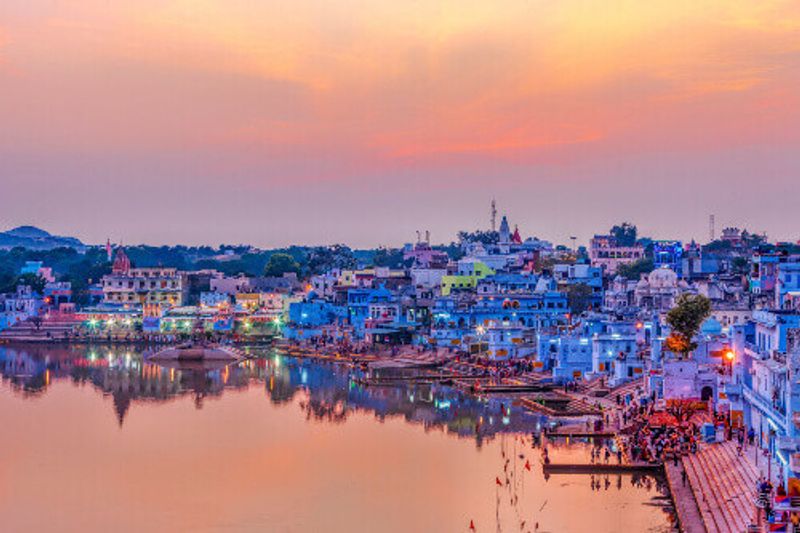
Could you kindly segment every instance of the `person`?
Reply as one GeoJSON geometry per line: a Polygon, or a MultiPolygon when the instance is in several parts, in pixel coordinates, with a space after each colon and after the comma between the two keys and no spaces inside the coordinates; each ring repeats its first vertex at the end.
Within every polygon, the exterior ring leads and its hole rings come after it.
{"type": "Polygon", "coordinates": [[[609,462],[610,456],[610,452],[608,448],[605,449],[604,457],[605,463],[608,464],[609,462]]]}
{"type": "Polygon", "coordinates": [[[682,468],[681,473],[682,485],[685,486],[686,486],[687,476],[687,472],[685,468],[682,468]]]}

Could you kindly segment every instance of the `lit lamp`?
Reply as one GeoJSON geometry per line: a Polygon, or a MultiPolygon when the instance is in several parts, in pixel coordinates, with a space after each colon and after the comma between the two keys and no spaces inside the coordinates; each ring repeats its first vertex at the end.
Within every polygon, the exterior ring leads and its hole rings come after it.
{"type": "Polygon", "coordinates": [[[730,372],[732,376],[733,370],[733,364],[735,357],[735,353],[733,350],[729,349],[725,351],[724,356],[725,361],[730,368],[730,372]]]}

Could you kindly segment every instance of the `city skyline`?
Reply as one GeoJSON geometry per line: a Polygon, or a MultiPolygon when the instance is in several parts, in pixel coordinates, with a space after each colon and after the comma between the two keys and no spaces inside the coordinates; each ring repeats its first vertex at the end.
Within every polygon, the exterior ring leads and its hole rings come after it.
{"type": "MultiPolygon", "coordinates": [[[[256,243],[232,240],[220,242],[199,242],[193,243],[179,242],[140,242],[130,241],[123,237],[108,235],[105,240],[97,241],[89,240],[80,235],[67,234],[50,227],[40,227],[33,224],[23,224],[0,227],[0,234],[23,227],[30,227],[47,232],[54,237],[76,238],[86,246],[105,246],[109,243],[113,246],[209,246],[213,247],[224,246],[250,246],[263,249],[279,249],[290,246],[311,247],[316,246],[345,245],[355,249],[370,249],[382,247],[395,248],[421,241],[437,246],[458,243],[458,231],[490,231],[492,221],[489,213],[484,227],[458,229],[450,238],[437,239],[429,229],[413,230],[411,238],[397,242],[380,242],[376,244],[355,245],[345,241],[320,243],[320,242],[288,242],[277,245],[260,245],[256,243]]],[[[720,239],[723,231],[728,228],[748,231],[749,233],[766,236],[768,242],[800,242],[800,240],[782,240],[773,238],[765,232],[756,231],[751,228],[734,226],[729,224],[720,225],[707,219],[704,236],[689,238],[685,243],[693,242],[704,244],[710,242],[710,231],[714,232],[715,240],[720,239]]],[[[611,228],[599,228],[591,233],[585,242],[576,236],[574,240],[569,236],[562,241],[549,238],[545,235],[529,234],[521,227],[511,221],[512,231],[518,229],[523,239],[534,238],[550,242],[555,246],[563,245],[569,247],[588,247],[593,236],[608,234],[611,228]]],[[[653,235],[643,231],[636,222],[628,220],[619,220],[613,225],[631,224],[637,228],[637,239],[676,240],[673,234],[653,235]]],[[[499,225],[502,216],[499,211],[495,222],[499,225]]]]}
{"type": "Polygon", "coordinates": [[[433,242],[450,242],[458,230],[487,228],[490,199],[525,233],[566,245],[573,234],[581,242],[623,220],[635,222],[644,236],[706,241],[709,213],[717,215],[717,228],[736,226],[767,233],[771,239],[797,241],[800,212],[794,209],[800,165],[800,5],[792,2],[680,2],[661,5],[621,2],[612,9],[600,2],[509,2],[498,8],[447,1],[421,5],[379,2],[296,3],[200,2],[149,3],[55,2],[43,4],[11,0],[0,13],[0,113],[5,119],[0,135],[0,230],[30,224],[97,243],[112,239],[153,244],[211,244],[243,242],[263,247],[344,242],[357,248],[414,241],[416,230],[431,229],[433,242]]]}

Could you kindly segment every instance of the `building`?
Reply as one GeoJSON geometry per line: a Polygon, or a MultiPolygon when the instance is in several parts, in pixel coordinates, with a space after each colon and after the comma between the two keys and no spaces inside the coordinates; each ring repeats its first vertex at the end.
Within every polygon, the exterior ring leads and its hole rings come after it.
{"type": "Polygon", "coordinates": [[[639,280],[634,291],[634,302],[637,307],[650,311],[665,312],[672,308],[678,295],[689,290],[688,284],[684,281],[678,279],[678,275],[670,268],[663,266],[654,270],[639,280]]]}
{"type": "Polygon", "coordinates": [[[28,274],[41,277],[47,282],[52,283],[56,281],[52,271],[52,268],[44,266],[42,262],[38,261],[27,261],[20,269],[20,275],[24,275],[28,274]]]}
{"type": "Polygon", "coordinates": [[[176,268],[132,268],[130,261],[124,251],[120,248],[117,252],[112,268],[112,273],[103,277],[102,282],[104,303],[108,304],[133,306],[154,305],[165,307],[182,306],[185,300],[185,287],[183,274],[178,272],[176,268]]]}
{"type": "Polygon", "coordinates": [[[644,249],[641,245],[625,246],[619,245],[617,239],[610,235],[595,235],[591,240],[589,249],[591,265],[602,268],[607,275],[612,275],[616,273],[617,269],[620,265],[633,263],[644,258],[644,249]]]}
{"type": "Polygon", "coordinates": [[[780,263],[779,263],[775,286],[775,300],[774,304],[776,309],[786,309],[800,311],[800,261],[794,260],[780,263]]]}
{"type": "Polygon", "coordinates": [[[653,241],[653,262],[655,268],[666,267],[676,272],[679,277],[683,277],[683,262],[684,250],[681,241],[661,240],[653,241]]]}
{"type": "Polygon", "coordinates": [[[414,267],[428,269],[441,269],[445,268],[449,261],[448,254],[440,250],[433,249],[430,244],[430,234],[426,231],[424,242],[418,232],[418,239],[416,245],[406,244],[403,251],[403,257],[404,261],[411,262],[414,267]]]}
{"type": "Polygon", "coordinates": [[[482,262],[478,260],[470,258],[459,260],[457,267],[457,272],[454,274],[441,276],[441,294],[446,297],[453,291],[475,291],[478,281],[488,276],[495,274],[495,271],[482,262]]]}

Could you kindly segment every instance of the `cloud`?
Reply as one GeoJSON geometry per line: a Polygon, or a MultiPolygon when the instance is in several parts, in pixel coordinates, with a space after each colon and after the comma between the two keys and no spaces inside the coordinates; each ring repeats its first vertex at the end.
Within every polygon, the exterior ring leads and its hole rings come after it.
{"type": "MultiPolygon", "coordinates": [[[[529,192],[541,187],[557,195],[559,182],[575,187],[613,187],[617,179],[632,182],[651,165],[680,175],[705,160],[718,164],[714,183],[727,187],[722,155],[741,151],[759,158],[760,149],[795,147],[800,129],[800,4],[790,1],[701,0],[665,2],[623,0],[611,6],[599,0],[510,0],[506,2],[392,2],[360,0],[272,2],[184,0],[49,2],[47,9],[35,3],[11,0],[0,21],[0,95],[0,153],[23,174],[53,181],[63,180],[76,190],[94,187],[103,180],[124,179],[147,185],[167,180],[266,200],[287,194],[297,211],[300,197],[321,190],[337,199],[354,220],[362,203],[398,194],[407,199],[432,191],[430,210],[455,184],[478,199],[490,186],[495,194],[529,192]]],[[[33,199],[5,164],[0,177],[16,185],[5,194],[23,206],[33,199]]],[[[592,198],[584,198],[585,210],[597,209],[592,198]]]]}

